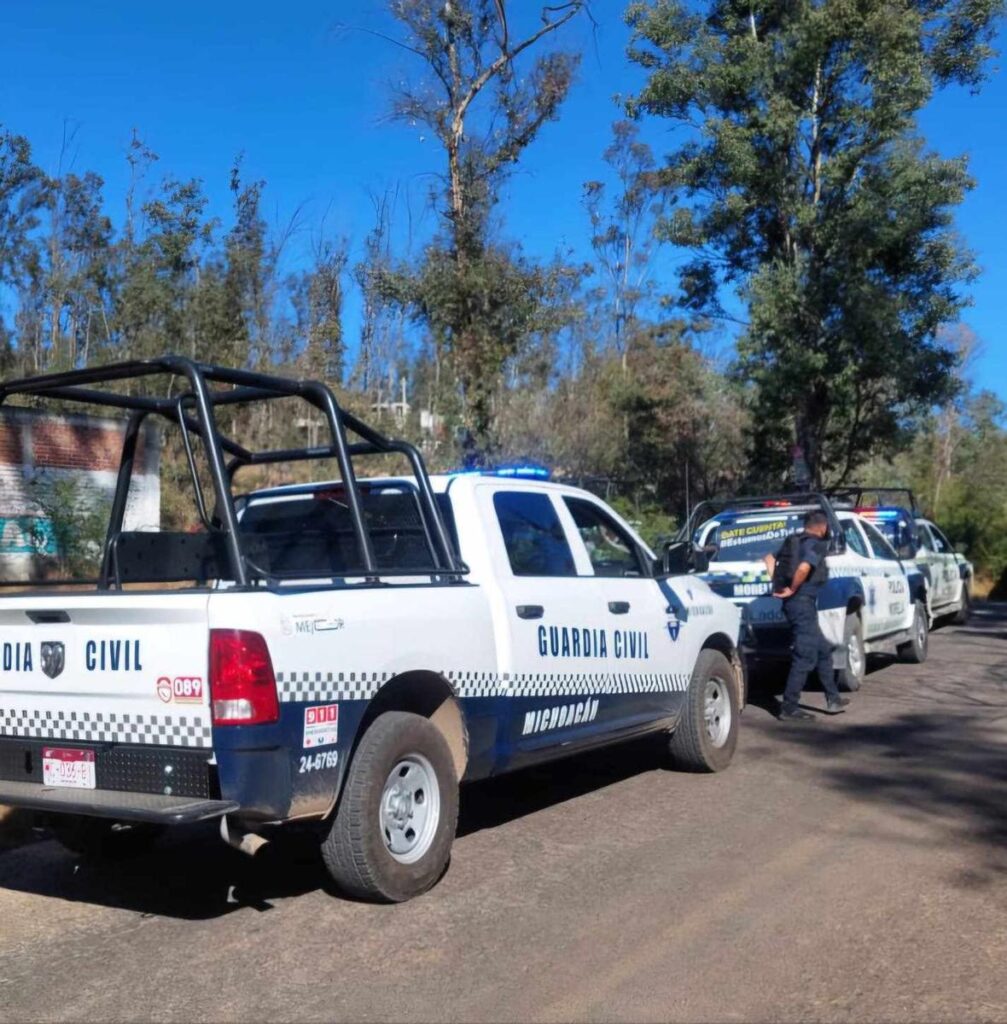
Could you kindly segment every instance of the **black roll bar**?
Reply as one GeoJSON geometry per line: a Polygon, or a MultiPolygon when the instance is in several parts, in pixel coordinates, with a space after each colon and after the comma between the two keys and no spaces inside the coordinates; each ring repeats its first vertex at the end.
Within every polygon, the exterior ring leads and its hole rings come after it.
{"type": "MultiPolygon", "coordinates": [[[[370,536],[367,530],[352,458],[356,454],[397,453],[407,457],[415,478],[424,518],[432,531],[433,572],[462,576],[468,570],[451,543],[419,450],[406,442],[387,438],[339,406],[330,388],[320,381],[290,379],[247,370],[216,366],[173,354],[153,359],[132,361],[49,374],[0,383],[0,407],[12,395],[46,397],[129,411],[99,584],[110,586],[110,550],[112,538],[121,530],[140,430],[145,418],[153,413],[181,426],[191,470],[193,466],[189,431],[201,437],[216,498],[214,528],[224,535],[232,577],[239,586],[248,586],[248,565],[242,549],[231,485],[234,472],[242,466],[334,456],[345,486],[354,536],[361,556],[363,574],[371,578],[389,573],[378,571],[370,536]],[[214,414],[215,407],[289,397],[301,398],[324,414],[332,440],[329,445],[272,451],[254,452],[221,433],[214,414]],[[130,395],[99,388],[103,384],[148,377],[160,374],[176,375],[188,381],[188,392],[174,396],[130,395]],[[361,438],[363,443],[351,445],[347,439],[347,429],[361,438]],[[211,389],[208,382],[230,386],[230,390],[211,389]],[[232,459],[225,464],[225,451],[232,459]]],[[[201,517],[205,514],[205,501],[200,502],[201,517]]]]}
{"type": "Polygon", "coordinates": [[[825,492],[807,492],[785,493],[704,500],[695,506],[677,536],[677,540],[691,540],[696,528],[704,521],[726,510],[759,510],[769,513],[775,509],[785,514],[789,508],[818,507],[824,512],[829,522],[830,542],[830,553],[840,553],[845,550],[845,537],[834,508],[825,492]]]}
{"type": "Polygon", "coordinates": [[[909,488],[862,485],[857,484],[827,489],[826,493],[834,500],[848,501],[855,507],[867,507],[877,504],[888,504],[906,508],[915,517],[922,515],[913,491],[909,488]],[[879,498],[885,495],[897,496],[899,500],[874,502],[867,502],[863,499],[869,494],[879,498]]]}

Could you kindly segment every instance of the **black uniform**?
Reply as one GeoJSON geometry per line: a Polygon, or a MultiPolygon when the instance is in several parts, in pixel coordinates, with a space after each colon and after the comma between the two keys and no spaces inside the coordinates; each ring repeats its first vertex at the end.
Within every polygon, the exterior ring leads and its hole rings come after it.
{"type": "Polygon", "coordinates": [[[796,566],[805,563],[811,565],[812,571],[797,593],[783,601],[783,612],[792,629],[793,657],[783,698],[783,710],[787,713],[796,709],[810,672],[817,667],[820,680],[829,700],[837,699],[838,693],[832,661],[833,646],[822,633],[818,622],[817,595],[827,578],[826,556],[828,549],[827,542],[810,534],[801,533],[796,566]]]}

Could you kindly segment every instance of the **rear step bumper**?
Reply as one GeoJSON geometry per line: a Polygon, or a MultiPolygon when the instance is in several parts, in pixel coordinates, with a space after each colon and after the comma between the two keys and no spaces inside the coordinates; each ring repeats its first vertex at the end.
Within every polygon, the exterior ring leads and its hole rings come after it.
{"type": "Polygon", "coordinates": [[[121,820],[144,821],[170,825],[216,818],[236,811],[240,805],[232,801],[201,799],[191,797],[96,790],[83,790],[49,787],[35,783],[0,781],[0,804],[53,812],[111,818],[121,820]]]}

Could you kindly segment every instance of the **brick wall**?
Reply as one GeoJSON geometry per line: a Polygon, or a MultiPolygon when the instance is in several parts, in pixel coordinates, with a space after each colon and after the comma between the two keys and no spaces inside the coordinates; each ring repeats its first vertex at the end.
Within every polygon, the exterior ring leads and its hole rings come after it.
{"type": "MultiPolygon", "coordinates": [[[[52,555],[52,535],[44,509],[38,504],[37,497],[59,480],[73,480],[75,494],[111,500],[125,431],[125,421],[84,416],[54,416],[32,410],[0,409],[0,576],[10,579],[29,578],[38,559],[52,555]]],[[[153,424],[141,435],[124,525],[129,529],[158,528],[160,521],[159,446],[153,424]]]]}

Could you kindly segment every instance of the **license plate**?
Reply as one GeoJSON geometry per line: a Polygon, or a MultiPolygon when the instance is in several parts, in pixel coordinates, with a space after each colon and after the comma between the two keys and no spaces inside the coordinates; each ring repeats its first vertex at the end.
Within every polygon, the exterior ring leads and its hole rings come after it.
{"type": "Polygon", "coordinates": [[[62,748],[43,748],[43,783],[47,786],[86,789],[96,789],[96,779],[95,752],[90,750],[62,748]]]}

